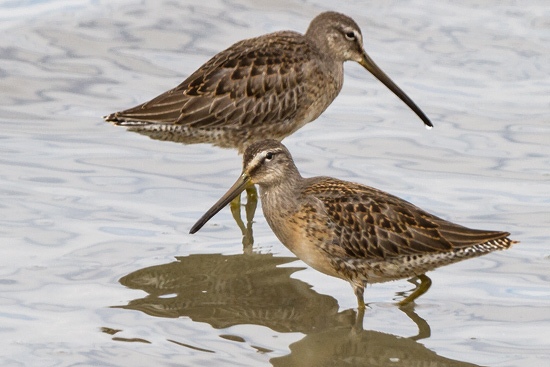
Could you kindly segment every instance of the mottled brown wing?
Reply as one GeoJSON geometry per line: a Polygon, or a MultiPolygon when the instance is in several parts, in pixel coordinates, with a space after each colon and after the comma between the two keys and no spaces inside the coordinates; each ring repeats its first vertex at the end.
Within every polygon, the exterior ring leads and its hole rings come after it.
{"type": "Polygon", "coordinates": [[[408,202],[392,195],[366,186],[332,179],[325,179],[316,184],[309,185],[304,194],[313,196],[322,202],[329,222],[335,233],[333,244],[341,248],[340,251],[353,258],[378,259],[423,253],[443,252],[472,246],[490,241],[506,238],[510,234],[506,232],[475,230],[449,222],[430,214],[408,202]]]}
{"type": "Polygon", "coordinates": [[[303,82],[307,77],[306,72],[311,68],[305,60],[310,51],[302,36],[296,32],[277,32],[277,37],[267,35],[242,41],[219,53],[195,72],[177,87],[139,106],[107,116],[105,120],[128,126],[154,123],[187,125],[194,128],[224,126],[243,126],[274,121],[281,122],[292,119],[297,113],[300,105],[307,105],[312,102],[301,100],[307,96],[303,91],[303,82]]]}

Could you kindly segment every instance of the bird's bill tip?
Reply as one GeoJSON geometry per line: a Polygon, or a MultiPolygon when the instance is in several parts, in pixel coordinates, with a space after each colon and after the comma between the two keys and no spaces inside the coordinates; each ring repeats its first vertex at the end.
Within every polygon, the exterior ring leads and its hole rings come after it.
{"type": "Polygon", "coordinates": [[[243,173],[230,189],[197,221],[190,230],[189,234],[193,234],[200,230],[209,220],[228,204],[245,190],[245,189],[251,182],[250,178],[247,174],[243,173]]]}
{"type": "Polygon", "coordinates": [[[405,103],[408,107],[414,111],[417,115],[424,123],[429,128],[433,127],[433,125],[429,119],[412,100],[408,95],[404,92],[381,70],[368,55],[365,51],[363,54],[361,61],[359,63],[381,82],[405,103]]]}

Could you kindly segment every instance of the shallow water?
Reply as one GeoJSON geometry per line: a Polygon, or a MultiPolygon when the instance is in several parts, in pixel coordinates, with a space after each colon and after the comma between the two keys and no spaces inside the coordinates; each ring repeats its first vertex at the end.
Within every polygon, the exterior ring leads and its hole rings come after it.
{"type": "Polygon", "coordinates": [[[521,243],[508,250],[436,270],[429,274],[434,284],[413,306],[399,308],[393,303],[414,286],[405,281],[373,285],[366,290],[367,309],[361,331],[354,327],[356,301],[348,284],[309,269],[277,241],[259,210],[255,215],[253,251],[244,250],[240,231],[226,208],[194,236],[187,233],[194,222],[234,182],[241,169],[238,153],[205,145],[185,145],[154,140],[105,124],[100,116],[145,101],[177,84],[215,53],[241,39],[281,29],[304,31],[313,16],[331,8],[332,1],[279,1],[153,2],[62,0],[0,3],[0,234],[2,238],[0,277],[0,364],[4,366],[223,365],[254,366],[362,365],[545,366],[550,356],[550,234],[550,66],[548,59],[550,14],[544,1],[440,1],[344,2],[338,10],[353,16],[362,28],[368,54],[403,88],[433,121],[436,127],[427,131],[413,113],[358,65],[347,64],[344,91],[321,117],[285,140],[304,176],[327,175],[368,184],[397,195],[443,217],[471,227],[505,230],[521,243]]]}

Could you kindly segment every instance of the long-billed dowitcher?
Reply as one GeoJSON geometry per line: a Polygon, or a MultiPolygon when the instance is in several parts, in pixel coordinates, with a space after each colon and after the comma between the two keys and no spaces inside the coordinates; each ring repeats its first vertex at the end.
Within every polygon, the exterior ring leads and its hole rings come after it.
{"type": "Polygon", "coordinates": [[[313,19],[304,35],[290,31],[281,31],[238,42],[216,55],[176,87],[141,105],[105,116],[105,120],[117,125],[126,126],[131,130],[147,135],[155,139],[177,141],[185,143],[209,143],[228,148],[237,148],[241,154],[247,146],[255,141],[267,138],[281,140],[321,115],[339,93],[343,84],[343,62],[354,61],[362,65],[410,107],[428,126],[432,126],[431,122],[419,108],[371,59],[363,49],[363,37],[360,29],[354,20],[342,14],[334,12],[324,12],[313,19]]]}
{"type": "Polygon", "coordinates": [[[313,268],[326,274],[347,280],[352,286],[357,297],[360,308],[364,307],[363,293],[366,284],[419,276],[438,267],[510,247],[513,242],[507,232],[470,229],[437,217],[400,198],[370,187],[329,177],[302,178],[288,150],[279,142],[270,139],[257,142],[249,146],[244,154],[242,175],[228,191],[191,229],[189,233],[195,233],[210,219],[250,183],[259,185],[264,216],[278,239],[298,257],[313,268]]]}

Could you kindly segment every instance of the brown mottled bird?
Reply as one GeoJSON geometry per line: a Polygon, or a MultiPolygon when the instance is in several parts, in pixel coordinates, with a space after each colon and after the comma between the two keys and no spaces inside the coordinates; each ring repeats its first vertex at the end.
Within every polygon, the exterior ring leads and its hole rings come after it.
{"type": "Polygon", "coordinates": [[[281,31],[238,42],[213,57],[178,86],[141,105],[105,116],[105,120],[156,139],[176,141],[184,143],[208,143],[227,148],[237,148],[241,154],[247,146],[255,141],[267,138],[281,140],[321,115],[339,93],[343,84],[343,62],[354,61],[362,65],[407,104],[428,126],[432,126],[430,120],[404,92],[378,67],[364,51],[362,34],[358,25],[348,16],[334,12],[324,12],[314,18],[305,34],[289,31],[281,31]]]}
{"type": "Polygon", "coordinates": [[[250,145],[245,152],[242,175],[223,197],[192,227],[190,233],[195,233],[213,216],[244,189],[249,183],[258,184],[265,218],[279,240],[299,258],[316,270],[348,281],[354,289],[360,308],[364,307],[363,292],[366,284],[419,276],[438,267],[510,247],[515,242],[508,238],[509,232],[470,229],[435,216],[402,199],[370,187],[329,177],[302,178],[288,150],[276,140],[263,140],[250,145]]]}

